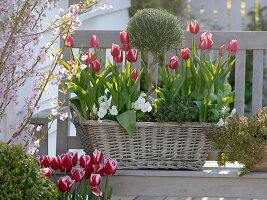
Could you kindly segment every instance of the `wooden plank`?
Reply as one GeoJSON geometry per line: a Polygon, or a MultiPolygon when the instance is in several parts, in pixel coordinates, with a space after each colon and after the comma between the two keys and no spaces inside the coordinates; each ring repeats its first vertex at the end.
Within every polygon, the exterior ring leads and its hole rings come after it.
{"type": "Polygon", "coordinates": [[[137,196],[112,196],[112,200],[134,200],[136,197],[137,196]]]}
{"type": "Polygon", "coordinates": [[[263,50],[254,50],[253,53],[253,75],[252,92],[253,90],[252,97],[252,113],[254,113],[259,109],[262,107],[263,86],[263,50]]]}
{"type": "Polygon", "coordinates": [[[135,200],[164,200],[165,198],[166,197],[162,197],[150,196],[140,196],[134,199],[135,200]]]}
{"type": "MultiPolygon", "coordinates": [[[[260,49],[267,49],[267,32],[263,31],[212,31],[213,36],[212,38],[214,42],[212,49],[219,49],[221,45],[225,44],[228,45],[231,40],[236,39],[239,41],[239,50],[260,49]],[[257,40],[251,39],[253,38],[257,38],[257,40]]],[[[89,48],[89,39],[92,34],[98,35],[100,42],[100,47],[106,48],[110,48],[113,42],[114,43],[120,44],[119,35],[120,30],[78,30],[72,35],[75,41],[75,47],[79,47],[83,44],[84,48],[89,48]]],[[[184,46],[187,47],[191,47],[192,43],[192,35],[189,31],[185,31],[185,35],[184,46]]],[[[198,43],[198,38],[203,31],[196,36],[198,43]]]]}
{"type": "Polygon", "coordinates": [[[244,115],[244,111],[245,105],[244,101],[245,93],[245,71],[246,55],[246,51],[244,50],[239,50],[237,53],[237,59],[235,65],[235,103],[234,105],[236,109],[238,114],[243,115],[244,115]]]}
{"type": "Polygon", "coordinates": [[[168,197],[164,200],[194,200],[194,198],[192,197],[168,197]]]}
{"type": "Polygon", "coordinates": [[[236,198],[267,198],[267,191],[265,186],[267,183],[267,173],[251,173],[242,177],[238,177],[238,168],[206,168],[202,171],[183,171],[161,170],[118,170],[117,174],[111,177],[111,183],[113,187],[113,195],[125,195],[136,196],[140,195],[145,196],[153,196],[190,197],[213,197],[236,198]]]}
{"type": "Polygon", "coordinates": [[[82,30],[78,30],[72,35],[73,37],[75,42],[75,46],[73,47],[79,47],[83,45],[84,48],[88,48],[90,47],[89,42],[90,36],[94,34],[94,35],[98,36],[100,44],[99,43],[100,48],[111,48],[112,44],[113,43],[120,44],[120,41],[119,34],[121,30],[82,30]]]}
{"type": "Polygon", "coordinates": [[[67,143],[68,141],[68,149],[83,149],[83,147],[80,141],[80,140],[79,136],[68,136],[67,143]]]}

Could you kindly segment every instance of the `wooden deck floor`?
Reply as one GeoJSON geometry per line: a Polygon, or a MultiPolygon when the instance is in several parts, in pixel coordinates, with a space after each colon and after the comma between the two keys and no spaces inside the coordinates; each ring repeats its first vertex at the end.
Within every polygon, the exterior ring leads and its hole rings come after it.
{"type": "Polygon", "coordinates": [[[239,165],[235,164],[230,164],[225,167],[218,167],[217,162],[213,161],[207,161],[202,171],[165,170],[118,170],[115,176],[111,177],[111,184],[113,188],[113,192],[114,196],[112,200],[267,200],[267,172],[253,172],[242,177],[238,176],[239,168],[238,170],[239,165]]]}
{"type": "Polygon", "coordinates": [[[259,199],[241,198],[223,198],[205,197],[200,197],[202,198],[196,197],[164,197],[142,196],[115,196],[111,199],[114,200],[267,200],[265,199],[259,199]]]}

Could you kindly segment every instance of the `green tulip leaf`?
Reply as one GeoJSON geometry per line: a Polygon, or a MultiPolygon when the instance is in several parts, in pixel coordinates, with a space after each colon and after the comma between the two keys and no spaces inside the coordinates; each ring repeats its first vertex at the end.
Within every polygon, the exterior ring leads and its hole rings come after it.
{"type": "Polygon", "coordinates": [[[117,116],[117,119],[118,121],[123,127],[130,136],[133,136],[136,126],[136,114],[134,110],[129,110],[131,111],[127,111],[117,116]]]}
{"type": "Polygon", "coordinates": [[[204,118],[205,106],[203,101],[194,101],[197,105],[199,109],[199,122],[203,122],[204,120],[204,118]]]}

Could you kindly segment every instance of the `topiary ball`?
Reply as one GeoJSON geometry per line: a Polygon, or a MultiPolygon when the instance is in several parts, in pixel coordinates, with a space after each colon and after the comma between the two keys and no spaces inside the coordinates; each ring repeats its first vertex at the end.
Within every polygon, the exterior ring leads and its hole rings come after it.
{"type": "Polygon", "coordinates": [[[183,31],[180,24],[180,19],[164,10],[158,9],[148,8],[150,9],[145,9],[137,11],[135,15],[130,19],[127,27],[127,31],[129,35],[132,47],[136,48],[142,51],[149,52],[149,51],[156,57],[166,52],[171,49],[175,49],[181,47],[182,42],[183,38],[183,31]]]}
{"type": "Polygon", "coordinates": [[[1,142],[0,144],[0,199],[17,200],[54,200],[58,198],[58,191],[54,183],[51,182],[48,178],[44,176],[39,167],[36,160],[33,156],[28,154],[27,152],[23,150],[21,145],[14,145],[10,146],[1,142]]]}

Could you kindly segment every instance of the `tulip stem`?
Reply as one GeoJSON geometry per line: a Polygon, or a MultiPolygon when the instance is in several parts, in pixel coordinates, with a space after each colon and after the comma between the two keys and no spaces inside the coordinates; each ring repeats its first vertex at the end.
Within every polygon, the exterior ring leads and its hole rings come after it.
{"type": "Polygon", "coordinates": [[[108,195],[108,191],[109,179],[109,175],[107,175],[105,183],[105,194],[104,195],[106,199],[108,195]]]}

